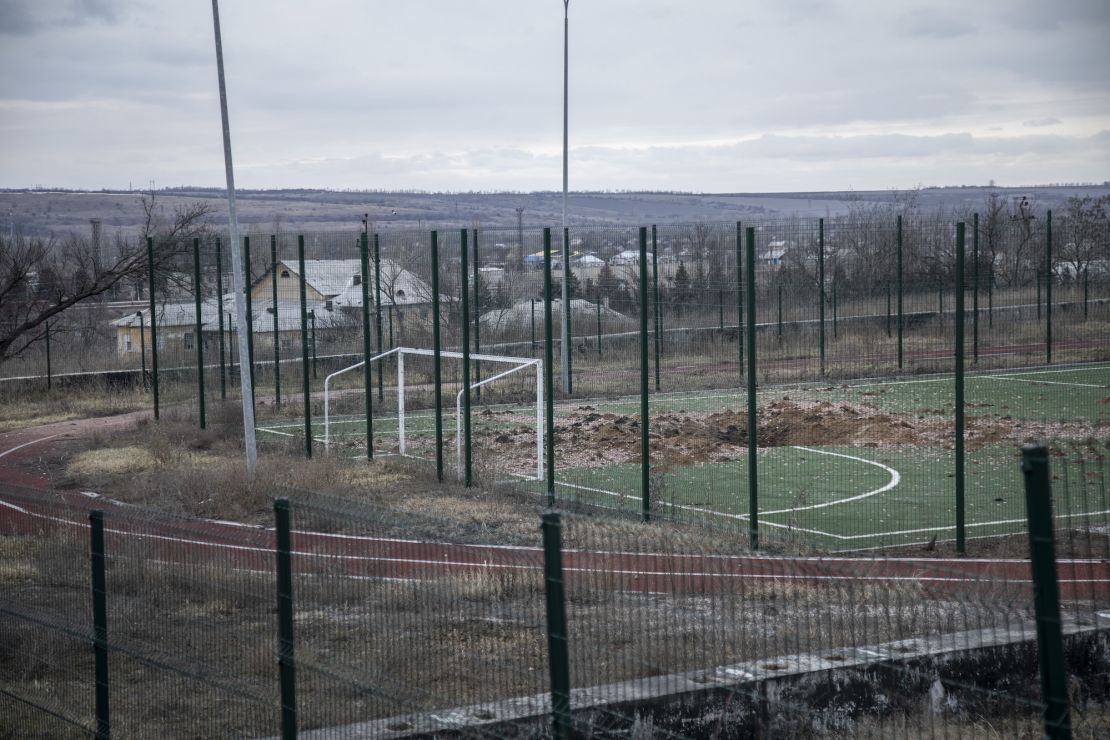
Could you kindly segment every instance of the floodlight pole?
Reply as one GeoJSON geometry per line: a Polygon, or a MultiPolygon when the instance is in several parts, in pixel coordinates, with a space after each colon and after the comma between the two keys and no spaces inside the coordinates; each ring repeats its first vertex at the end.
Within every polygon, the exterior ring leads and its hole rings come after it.
{"type": "Polygon", "coordinates": [[[243,415],[244,438],[248,479],[253,479],[257,464],[257,455],[252,382],[250,370],[242,360],[251,356],[247,333],[244,270],[241,251],[238,247],[239,243],[232,155],[221,35],[218,6],[218,0],[212,0],[212,6],[224,153],[228,200],[229,240],[234,247],[230,250],[233,272],[233,288],[235,299],[236,329],[240,360],[239,365],[243,415]]]}
{"type": "Polygon", "coordinates": [[[570,393],[568,316],[570,312],[568,300],[569,250],[567,223],[568,163],[568,71],[569,49],[569,0],[564,0],[564,45],[563,130],[562,231],[563,236],[562,245],[563,277],[561,289],[561,335],[560,339],[561,371],[561,385],[565,392],[570,393]]]}

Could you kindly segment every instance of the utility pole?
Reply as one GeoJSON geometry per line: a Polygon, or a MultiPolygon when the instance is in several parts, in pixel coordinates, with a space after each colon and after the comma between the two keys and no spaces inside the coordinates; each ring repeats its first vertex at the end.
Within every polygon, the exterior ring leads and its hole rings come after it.
{"type": "Polygon", "coordinates": [[[568,159],[568,94],[569,28],[569,0],[564,0],[564,34],[563,117],[562,228],[562,244],[563,276],[561,291],[561,384],[565,393],[570,391],[569,363],[568,319],[570,311],[568,300],[569,250],[569,241],[567,227],[568,159]]]}
{"type": "Polygon", "coordinates": [[[253,393],[250,363],[244,361],[250,357],[250,352],[246,316],[244,269],[238,230],[229,121],[218,6],[218,0],[212,0],[212,5],[223,140],[228,201],[229,239],[232,246],[233,289],[235,298],[235,313],[240,360],[239,365],[241,384],[245,450],[248,480],[253,480],[257,463],[253,393]]]}

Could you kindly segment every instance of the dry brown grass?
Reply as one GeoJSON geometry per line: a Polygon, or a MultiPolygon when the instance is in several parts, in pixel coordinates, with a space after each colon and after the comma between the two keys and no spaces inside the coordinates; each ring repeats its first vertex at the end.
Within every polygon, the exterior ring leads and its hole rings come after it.
{"type": "Polygon", "coordinates": [[[151,408],[150,396],[140,390],[109,389],[99,384],[81,388],[29,389],[9,383],[1,383],[0,388],[0,432],[64,421],[112,415],[151,408]]]}

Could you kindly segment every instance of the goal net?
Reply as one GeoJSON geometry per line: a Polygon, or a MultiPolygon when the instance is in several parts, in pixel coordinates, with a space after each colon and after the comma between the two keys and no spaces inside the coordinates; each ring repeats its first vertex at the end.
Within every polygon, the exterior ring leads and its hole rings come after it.
{"type": "MultiPolygon", "coordinates": [[[[374,398],[373,408],[374,454],[435,460],[436,454],[435,424],[437,416],[441,419],[444,468],[453,468],[459,479],[463,477],[464,432],[466,425],[461,351],[440,351],[440,410],[435,405],[434,349],[399,347],[370,358],[374,398]]],[[[541,359],[470,353],[471,426],[472,457],[475,468],[481,472],[527,480],[543,480],[544,389],[541,359]]],[[[357,381],[366,362],[360,362],[330,374],[324,381],[323,408],[323,442],[327,452],[365,450],[365,415],[342,413],[343,407],[356,409],[365,405],[364,389],[357,381]]]]}

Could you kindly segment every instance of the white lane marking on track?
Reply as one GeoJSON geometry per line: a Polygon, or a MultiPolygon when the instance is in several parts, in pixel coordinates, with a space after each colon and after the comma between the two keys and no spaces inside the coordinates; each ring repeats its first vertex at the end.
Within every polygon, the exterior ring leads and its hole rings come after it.
{"type": "Polygon", "coordinates": [[[0,459],[14,452],[37,443],[63,436],[64,432],[35,439],[0,452],[0,459]]]}

